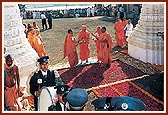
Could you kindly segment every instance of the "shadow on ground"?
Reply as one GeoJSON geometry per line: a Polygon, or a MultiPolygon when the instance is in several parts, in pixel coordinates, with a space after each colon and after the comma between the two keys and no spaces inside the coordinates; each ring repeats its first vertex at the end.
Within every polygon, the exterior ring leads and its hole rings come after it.
{"type": "Polygon", "coordinates": [[[115,22],[115,18],[113,17],[109,17],[105,16],[98,19],[99,20],[107,22],[115,22]]]}
{"type": "Polygon", "coordinates": [[[151,75],[147,77],[133,81],[131,82],[133,82],[148,92],[158,99],[162,101],[164,101],[164,72],[160,73],[157,73],[153,75],[151,75]]]}

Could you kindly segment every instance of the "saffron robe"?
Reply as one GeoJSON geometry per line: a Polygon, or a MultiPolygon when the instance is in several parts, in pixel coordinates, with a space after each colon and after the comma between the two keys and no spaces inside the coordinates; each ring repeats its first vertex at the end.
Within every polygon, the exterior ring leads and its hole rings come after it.
{"type": "Polygon", "coordinates": [[[31,46],[34,47],[34,41],[33,43],[34,35],[34,30],[32,30],[28,32],[27,35],[28,40],[31,46]]]}
{"type": "Polygon", "coordinates": [[[78,46],[77,42],[73,36],[73,34],[67,34],[64,40],[64,51],[63,60],[67,55],[68,59],[68,60],[70,67],[75,67],[78,63],[78,58],[76,48],[77,44],[78,46]]]}
{"type": "MultiPolygon", "coordinates": [[[[100,60],[99,57],[98,53],[100,50],[100,44],[98,40],[96,38],[94,41],[96,48],[97,57],[98,61],[100,60]]],[[[101,32],[102,34],[101,29],[98,29],[93,33],[98,37],[100,37],[101,32]]]]}
{"type": "Polygon", "coordinates": [[[124,30],[124,26],[122,22],[123,21],[117,21],[114,26],[115,34],[116,41],[119,47],[120,46],[121,47],[125,45],[126,43],[126,39],[124,30]]]}
{"type": "Polygon", "coordinates": [[[33,32],[35,33],[34,36],[33,43],[33,47],[36,51],[39,57],[46,56],[46,51],[45,50],[43,41],[41,36],[38,31],[33,32]]]}
{"type": "Polygon", "coordinates": [[[18,96],[17,90],[19,89],[20,85],[19,71],[17,66],[16,65],[12,65],[12,67],[8,67],[6,64],[5,68],[4,68],[7,73],[7,75],[6,75],[4,83],[5,89],[4,94],[5,94],[4,98],[5,96],[5,106],[7,107],[11,107],[13,111],[21,110],[20,109],[20,107],[18,103],[18,99],[19,95],[18,96]],[[18,88],[15,87],[17,86],[18,88]]]}
{"type": "Polygon", "coordinates": [[[124,27],[128,24],[128,20],[123,20],[123,22],[122,22],[124,27]]]}
{"type": "Polygon", "coordinates": [[[90,50],[89,46],[90,42],[90,33],[87,31],[83,31],[81,30],[78,34],[78,40],[80,44],[79,47],[80,45],[80,57],[81,61],[85,61],[86,60],[87,62],[90,54],[90,50]]]}
{"type": "Polygon", "coordinates": [[[100,60],[103,64],[107,64],[111,62],[112,61],[112,57],[110,56],[110,52],[113,47],[112,38],[108,32],[105,32],[99,35],[101,36],[98,38],[98,40],[100,44],[100,51],[98,53],[100,60]]]}

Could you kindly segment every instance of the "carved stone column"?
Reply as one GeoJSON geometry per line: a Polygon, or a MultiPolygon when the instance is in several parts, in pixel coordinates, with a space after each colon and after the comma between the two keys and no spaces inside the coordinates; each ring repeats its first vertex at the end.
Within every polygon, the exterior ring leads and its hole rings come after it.
{"type": "Polygon", "coordinates": [[[22,19],[20,15],[20,10],[17,4],[5,4],[4,2],[3,7],[3,23],[2,21],[3,27],[3,36],[4,44],[3,44],[6,49],[6,53],[11,54],[14,59],[14,63],[18,66],[20,74],[21,81],[21,85],[25,86],[27,81],[27,79],[33,72],[37,70],[37,65],[36,63],[38,58],[39,58],[36,52],[31,46],[28,41],[24,32],[24,27],[22,23],[22,19]]]}
{"type": "Polygon", "coordinates": [[[165,5],[163,4],[159,4],[155,3],[157,4],[142,4],[140,19],[135,27],[133,32],[129,38],[128,43],[128,54],[131,56],[144,62],[148,62],[152,64],[163,65],[164,65],[164,24],[164,15],[165,5]]]}

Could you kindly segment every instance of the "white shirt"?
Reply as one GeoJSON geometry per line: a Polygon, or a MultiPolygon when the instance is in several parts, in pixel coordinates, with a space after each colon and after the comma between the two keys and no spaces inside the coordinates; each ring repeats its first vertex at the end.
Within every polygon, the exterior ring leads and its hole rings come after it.
{"type": "Polygon", "coordinates": [[[123,7],[119,7],[119,12],[124,12],[125,11],[123,7]]]}
{"type": "Polygon", "coordinates": [[[63,104],[60,102],[59,102],[61,106],[62,110],[63,112],[64,110],[64,104],[63,104]]]}
{"type": "Polygon", "coordinates": [[[125,26],[124,30],[126,31],[126,36],[128,36],[129,37],[132,32],[133,28],[133,26],[131,22],[129,25],[129,23],[125,26]]]}
{"type": "Polygon", "coordinates": [[[46,19],[46,16],[43,14],[41,14],[41,19],[46,19]]]}
{"type": "Polygon", "coordinates": [[[45,72],[41,70],[41,71],[44,77],[45,74],[47,77],[47,71],[45,72]]]}

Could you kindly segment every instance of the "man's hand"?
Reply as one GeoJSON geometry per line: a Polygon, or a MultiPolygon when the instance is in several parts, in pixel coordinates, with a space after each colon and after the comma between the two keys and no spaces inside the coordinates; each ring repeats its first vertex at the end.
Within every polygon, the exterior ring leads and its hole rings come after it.
{"type": "Polygon", "coordinates": [[[40,96],[41,90],[40,89],[37,91],[35,91],[35,96],[38,97],[40,96]]]}
{"type": "Polygon", "coordinates": [[[79,39],[78,44],[84,43],[82,42],[85,42],[84,39],[80,40],[79,39]]]}

